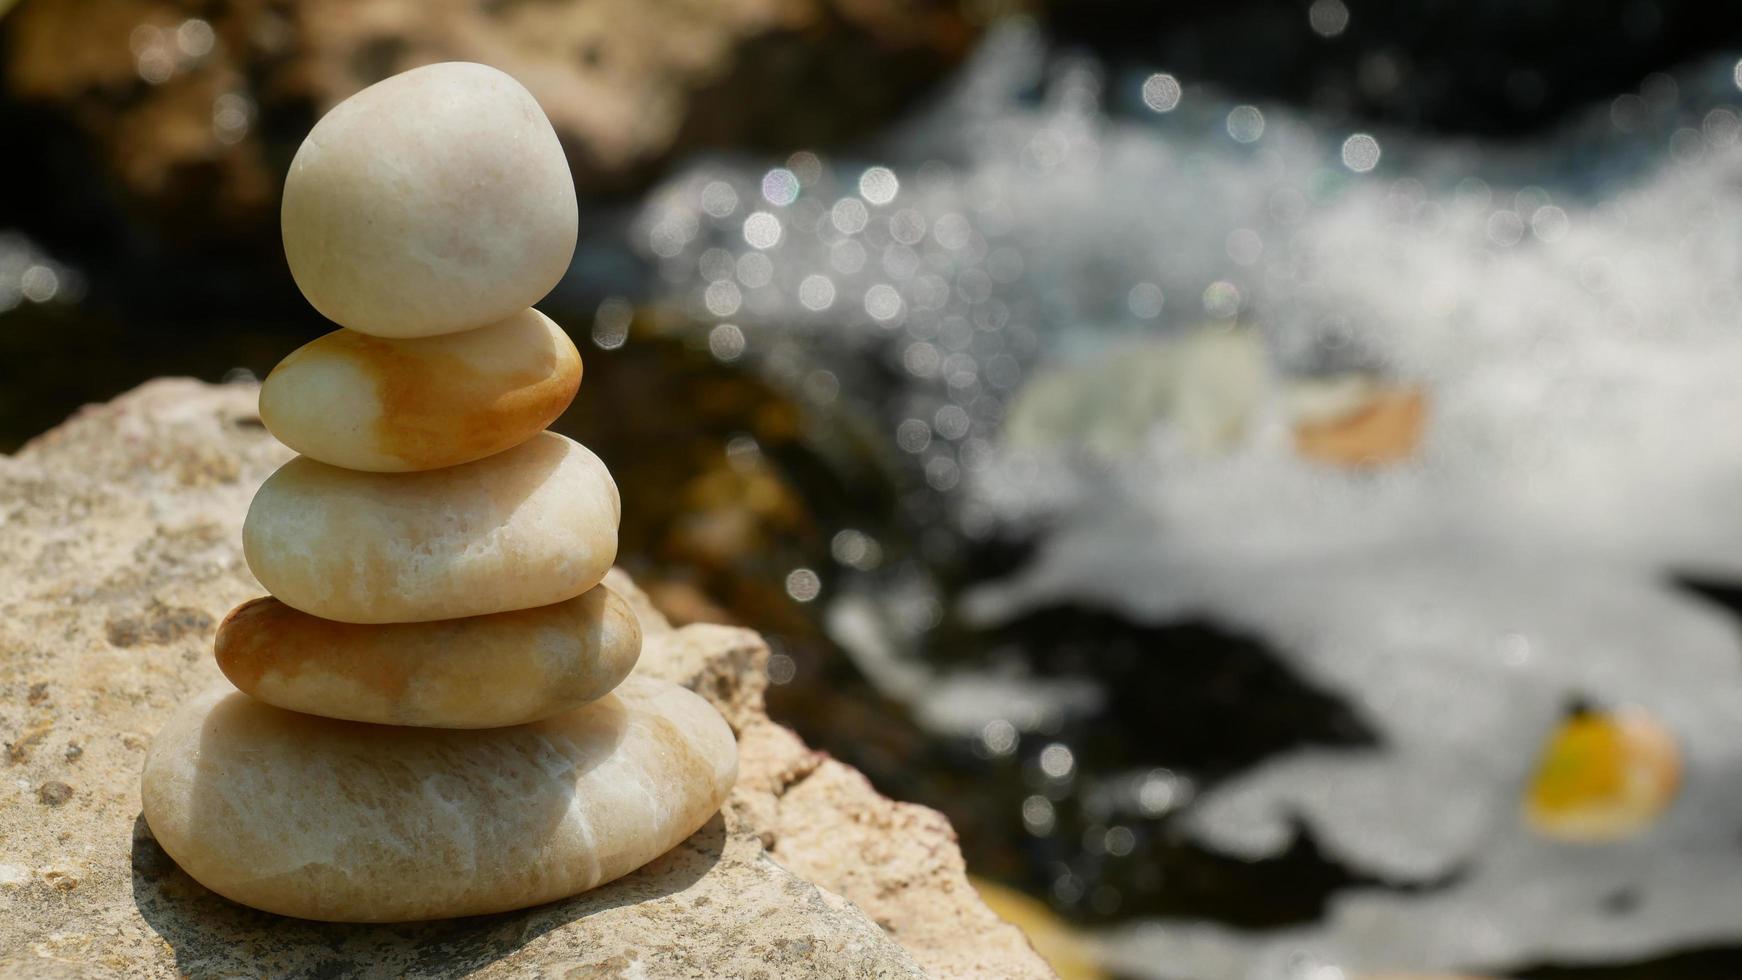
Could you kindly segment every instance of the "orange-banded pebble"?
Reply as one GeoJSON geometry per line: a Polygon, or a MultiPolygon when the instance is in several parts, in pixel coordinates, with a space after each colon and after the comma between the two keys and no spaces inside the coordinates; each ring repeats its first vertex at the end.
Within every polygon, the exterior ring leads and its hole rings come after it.
{"type": "Polygon", "coordinates": [[[240,690],[272,705],[322,716],[386,724],[455,728],[496,727],[543,720],[603,696],[630,674],[639,654],[642,634],[635,614],[624,599],[600,585],[568,601],[524,610],[421,623],[356,625],[313,617],[266,596],[235,608],[218,628],[214,649],[220,669],[240,690]]]}
{"type": "Polygon", "coordinates": [[[581,382],[583,362],[565,331],[530,307],[488,327],[437,337],[391,340],[345,330],[331,332],[294,351],[276,366],[260,388],[262,422],[281,442],[307,457],[349,469],[379,472],[403,472],[458,465],[506,450],[538,434],[570,404],[581,382]]]}

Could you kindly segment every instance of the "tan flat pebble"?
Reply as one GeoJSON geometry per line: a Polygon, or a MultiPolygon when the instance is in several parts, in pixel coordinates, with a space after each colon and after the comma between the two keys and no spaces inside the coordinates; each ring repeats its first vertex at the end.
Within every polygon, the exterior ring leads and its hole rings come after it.
{"type": "Polygon", "coordinates": [[[565,602],[512,612],[421,623],[358,625],[312,617],[268,596],[250,601],[233,610],[219,627],[215,643],[216,661],[231,682],[248,694],[279,707],[329,717],[386,724],[457,728],[497,727],[537,721],[566,712],[606,694],[629,674],[639,655],[642,634],[635,613],[623,598],[601,585],[565,602]]]}
{"type": "Polygon", "coordinates": [[[374,84],[340,103],[317,122],[295,155],[285,181],[281,216],[285,253],[295,281],[313,307],[341,326],[383,337],[433,336],[487,325],[536,303],[561,279],[573,254],[578,225],[575,189],[557,136],[534,98],[514,78],[486,65],[454,62],[413,69],[374,84]]]}
{"type": "Polygon", "coordinates": [[[583,376],[580,355],[566,333],[546,316],[529,308],[488,327],[438,337],[390,340],[346,330],[334,331],[298,349],[277,365],[260,388],[260,413],[268,429],[282,442],[305,456],[350,469],[383,472],[423,470],[471,462],[526,441],[554,420],[571,403],[583,376]]]}
{"type": "MultiPolygon", "coordinates": [[[[1344,395],[1349,401],[1343,411],[1333,414],[1327,410],[1317,419],[1310,415],[1297,419],[1295,426],[1295,446],[1299,454],[1314,461],[1356,468],[1365,468],[1394,464],[1408,460],[1418,452],[1427,424],[1428,405],[1424,391],[1414,387],[1382,387],[1375,384],[1364,390],[1357,388],[1344,395]]],[[[1327,398],[1325,408],[1331,408],[1335,403],[1327,398]]]]}
{"type": "Polygon", "coordinates": [[[633,676],[609,696],[572,712],[531,725],[474,731],[382,726],[326,719],[276,708],[225,687],[194,699],[175,714],[157,736],[146,759],[142,787],[144,816],[158,843],[199,883],[239,903],[279,914],[331,921],[390,922],[493,913],[552,901],[618,878],[673,847],[706,823],[722,804],[736,777],[737,747],[731,731],[710,704],[680,686],[633,676]]]}
{"type": "Polygon", "coordinates": [[[403,474],[358,473],[299,456],[265,481],[251,504],[242,533],[248,566],[265,589],[287,604],[311,615],[351,623],[417,622],[465,617],[552,604],[574,597],[598,584],[615,559],[620,505],[618,491],[603,463],[582,445],[548,430],[512,449],[461,466],[403,474]]]}

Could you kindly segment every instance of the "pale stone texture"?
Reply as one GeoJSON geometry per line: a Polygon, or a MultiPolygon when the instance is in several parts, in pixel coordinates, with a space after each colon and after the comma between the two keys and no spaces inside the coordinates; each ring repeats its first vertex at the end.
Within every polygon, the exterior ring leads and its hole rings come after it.
{"type": "Polygon", "coordinates": [[[581,382],[582,362],[573,342],[559,326],[530,307],[487,327],[435,337],[392,340],[345,330],[331,332],[297,349],[276,365],[261,387],[260,414],[274,435],[297,452],[337,467],[374,472],[404,472],[463,464],[513,447],[540,432],[570,404],[581,382]]]}
{"type": "Polygon", "coordinates": [[[143,813],[150,832],[181,867],[205,886],[251,907],[303,918],[345,922],[400,922],[502,912],[568,897],[622,876],[677,846],[716,814],[735,778],[737,757],[733,734],[707,702],[675,684],[638,676],[592,704],[542,722],[474,731],[370,725],[276,709],[223,684],[183,705],[155,736],[143,769],[143,813]]]}
{"type": "Polygon", "coordinates": [[[0,464],[0,714],[9,776],[0,810],[0,976],[275,976],[682,977],[1043,977],[1051,975],[1014,929],[994,919],[966,886],[953,836],[931,811],[882,799],[853,779],[828,780],[829,792],[808,792],[808,781],[839,767],[766,718],[761,705],[767,651],[753,633],[711,626],[670,631],[619,572],[606,580],[644,614],[648,636],[638,671],[683,683],[715,704],[740,738],[740,778],[722,817],[646,868],[568,901],[491,917],[402,926],[331,925],[277,917],[232,904],[199,887],[164,854],[140,821],[139,773],[147,745],[177,704],[221,680],[209,649],[218,614],[260,592],[236,546],[241,520],[253,490],[289,453],[257,424],[252,386],[213,387],[180,380],[154,382],[107,405],[87,410],[0,464]],[[785,844],[834,836],[872,862],[847,876],[785,844]],[[878,837],[882,823],[914,836],[879,850],[853,844],[878,837]],[[922,927],[932,919],[959,923],[956,936],[922,927]]]}
{"type": "Polygon", "coordinates": [[[638,618],[626,600],[601,585],[565,602],[525,610],[422,623],[358,625],[326,620],[298,611],[269,596],[249,601],[231,612],[220,625],[213,648],[220,668],[236,688],[278,707],[329,717],[382,724],[456,728],[491,728],[545,719],[605,695],[628,675],[639,655],[641,636],[638,618]]]}
{"type": "Polygon", "coordinates": [[[592,452],[569,438],[547,431],[507,451],[461,466],[402,474],[377,474],[346,470],[300,456],[280,468],[261,487],[250,506],[241,537],[249,567],[268,592],[287,604],[316,616],[351,623],[421,622],[516,610],[564,601],[598,584],[615,559],[620,511],[619,491],[603,463],[592,452]]]}
{"type": "Polygon", "coordinates": [[[285,179],[281,215],[285,255],[298,286],[315,309],[343,327],[391,339],[433,336],[492,324],[541,300],[566,272],[576,243],[578,216],[575,189],[558,138],[533,96],[507,74],[479,63],[447,62],[416,68],[378,82],[336,105],[317,122],[298,150],[285,179]]]}

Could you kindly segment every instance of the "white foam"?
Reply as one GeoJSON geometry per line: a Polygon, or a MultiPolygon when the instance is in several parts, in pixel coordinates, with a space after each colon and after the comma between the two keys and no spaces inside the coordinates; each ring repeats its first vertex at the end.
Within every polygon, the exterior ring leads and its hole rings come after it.
{"type": "MultiPolygon", "coordinates": [[[[1013,578],[975,594],[969,612],[990,620],[1057,603],[1109,606],[1145,622],[1205,613],[1264,636],[1308,679],[1345,696],[1384,740],[1380,750],[1295,749],[1203,793],[1183,819],[1206,845],[1256,859],[1284,849],[1301,819],[1331,856],[1364,875],[1408,881],[1460,874],[1438,891],[1339,893],[1323,922],[1271,934],[1154,922],[1107,935],[1108,955],[1132,976],[1289,976],[1305,956],[1349,969],[1461,967],[1500,970],[1546,958],[1590,962],[1742,937],[1732,911],[1742,905],[1742,654],[1730,619],[1665,585],[1670,571],[1742,572],[1742,156],[1733,126],[1701,125],[1703,112],[1737,95],[1727,64],[1689,70],[1680,80],[1684,102],[1629,139],[1608,131],[1607,113],[1542,143],[1514,148],[1375,132],[1385,155],[1369,174],[1342,166],[1345,132],[1268,104],[1257,143],[1235,144],[1221,126],[1231,103],[1188,83],[1178,106],[1149,125],[1109,121],[1099,99],[1139,100],[1142,78],[1106,80],[1092,64],[1058,70],[1035,105],[1014,97],[1039,71],[1032,35],[998,35],[950,98],[878,151],[901,189],[871,222],[908,207],[933,230],[914,267],[879,244],[856,272],[829,264],[839,237],[825,211],[850,185],[808,187],[826,206],[788,221],[769,286],[750,289],[735,319],[773,377],[796,377],[820,363],[850,386],[863,352],[890,349],[908,377],[887,425],[959,404],[974,420],[966,439],[930,438],[915,463],[947,458],[964,474],[952,512],[1050,528],[1037,561],[1013,578]],[[1374,475],[1325,469],[1292,454],[1274,390],[1256,400],[1248,439],[1225,455],[1193,450],[1161,428],[1115,467],[1028,445],[986,453],[1021,382],[1053,366],[1191,330],[1238,306],[1238,320],[1263,331],[1276,373],[1352,365],[1425,388],[1430,426],[1418,460],[1374,475]],[[1572,699],[1647,709],[1682,741],[1688,785],[1663,822],[1638,840],[1573,849],[1530,838],[1516,816],[1522,784],[1545,736],[1572,699]],[[865,313],[861,297],[886,282],[903,301],[891,323],[865,313]],[[820,312],[800,303],[798,283],[827,275],[840,298],[820,312]],[[1603,903],[1618,893],[1634,898],[1625,916],[1603,903]]],[[[694,256],[717,240],[690,191],[725,178],[753,197],[754,169],[710,163],[672,183],[643,226],[701,229],[665,270],[679,301],[703,317],[694,256]]]]}

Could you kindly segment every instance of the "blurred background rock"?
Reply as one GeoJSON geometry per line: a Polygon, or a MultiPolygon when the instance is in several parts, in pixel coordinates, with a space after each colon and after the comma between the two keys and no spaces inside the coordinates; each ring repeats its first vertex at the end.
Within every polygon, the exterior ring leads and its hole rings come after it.
{"type": "Polygon", "coordinates": [[[535,91],[565,143],[580,192],[595,198],[643,189],[675,157],[704,147],[760,149],[837,142],[888,116],[963,57],[976,31],[968,12],[949,0],[890,2],[752,0],[705,4],[606,2],[281,3],[262,0],[216,3],[105,0],[92,3],[25,3],[11,14],[7,26],[7,91],[39,138],[77,140],[77,149],[112,186],[121,206],[179,242],[241,241],[256,245],[273,237],[278,185],[287,161],[314,118],[362,87],[413,66],[444,60],[481,60],[509,71],[535,91]]]}

